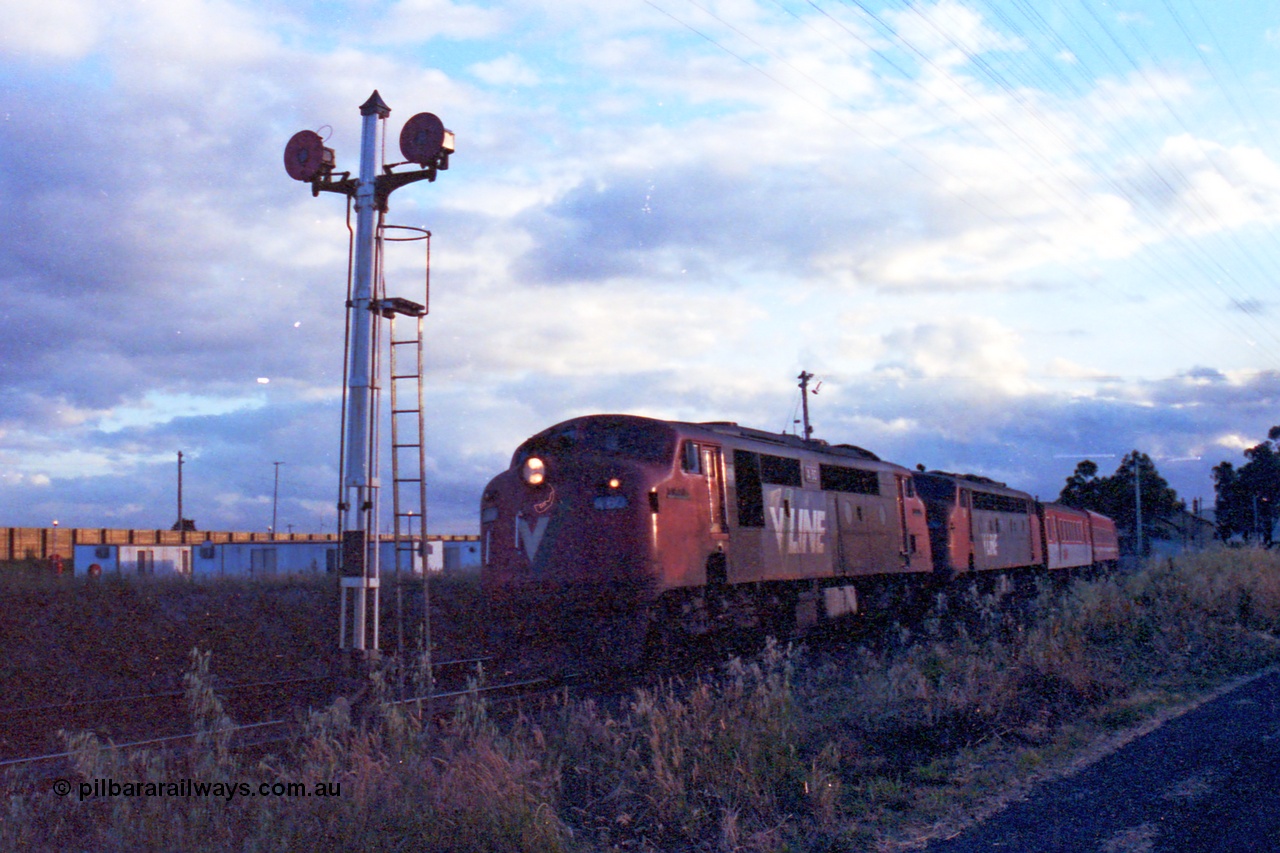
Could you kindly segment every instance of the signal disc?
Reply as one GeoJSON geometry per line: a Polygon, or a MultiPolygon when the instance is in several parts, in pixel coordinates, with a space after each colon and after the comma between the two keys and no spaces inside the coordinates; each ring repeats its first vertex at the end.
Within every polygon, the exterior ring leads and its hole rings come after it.
{"type": "Polygon", "coordinates": [[[284,155],[284,165],[289,176],[297,181],[310,182],[319,174],[324,163],[324,148],[322,139],[315,131],[303,130],[295,134],[287,144],[284,155]]]}
{"type": "Polygon", "coordinates": [[[407,161],[413,162],[425,167],[433,163],[443,149],[445,130],[443,123],[436,115],[428,112],[415,115],[405,124],[400,136],[401,153],[407,161]]]}

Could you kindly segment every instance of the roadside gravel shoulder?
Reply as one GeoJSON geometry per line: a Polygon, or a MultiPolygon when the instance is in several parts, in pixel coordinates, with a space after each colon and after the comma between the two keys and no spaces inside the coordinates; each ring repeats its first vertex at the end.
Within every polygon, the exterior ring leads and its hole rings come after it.
{"type": "Polygon", "coordinates": [[[1136,725],[1089,739],[1082,723],[1056,737],[1053,749],[1061,752],[1046,770],[1024,774],[964,814],[954,815],[883,846],[885,850],[925,849],[938,853],[1003,850],[1121,851],[1266,849],[1277,841],[1272,824],[1280,821],[1275,782],[1280,768],[1280,665],[1232,680],[1192,700],[1167,706],[1136,725]]]}

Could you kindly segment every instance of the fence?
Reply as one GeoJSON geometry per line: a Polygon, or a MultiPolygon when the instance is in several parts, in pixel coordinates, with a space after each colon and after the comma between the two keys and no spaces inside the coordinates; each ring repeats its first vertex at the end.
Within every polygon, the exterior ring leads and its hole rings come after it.
{"type": "Polygon", "coordinates": [[[264,532],[224,531],[177,531],[161,529],[65,528],[0,527],[0,562],[30,559],[46,559],[55,554],[69,561],[75,545],[98,544],[170,545],[235,542],[305,541],[337,541],[336,533],[285,533],[277,535],[264,532]]]}

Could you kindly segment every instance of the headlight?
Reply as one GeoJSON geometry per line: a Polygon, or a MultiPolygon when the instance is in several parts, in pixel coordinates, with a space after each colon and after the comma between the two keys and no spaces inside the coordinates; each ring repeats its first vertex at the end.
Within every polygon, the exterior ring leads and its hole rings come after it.
{"type": "Polygon", "coordinates": [[[521,470],[521,477],[527,485],[534,486],[541,485],[545,479],[545,464],[540,458],[534,457],[529,457],[523,464],[521,470]]]}

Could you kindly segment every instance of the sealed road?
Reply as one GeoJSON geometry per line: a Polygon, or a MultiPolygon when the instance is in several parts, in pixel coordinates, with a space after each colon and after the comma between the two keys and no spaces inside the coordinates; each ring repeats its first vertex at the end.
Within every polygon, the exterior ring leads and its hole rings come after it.
{"type": "Polygon", "coordinates": [[[1071,776],[1037,786],[1023,799],[952,839],[931,843],[926,849],[932,853],[972,853],[998,851],[1141,853],[1160,851],[1280,851],[1280,673],[1270,672],[1222,695],[1177,718],[1071,776]]]}

